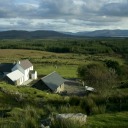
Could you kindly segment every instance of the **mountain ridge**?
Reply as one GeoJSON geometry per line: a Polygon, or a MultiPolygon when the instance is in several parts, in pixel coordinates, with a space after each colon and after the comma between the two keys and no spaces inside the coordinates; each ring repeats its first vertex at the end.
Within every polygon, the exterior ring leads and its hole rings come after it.
{"type": "Polygon", "coordinates": [[[0,39],[28,39],[43,38],[68,38],[73,37],[71,38],[78,37],[128,37],[128,30],[121,30],[117,29],[119,30],[103,30],[87,31],[73,33],[71,32],[61,32],[50,30],[38,30],[34,31],[18,30],[14,30],[4,31],[0,31],[0,39]]]}
{"type": "Polygon", "coordinates": [[[0,39],[32,39],[30,38],[34,39],[37,38],[41,38],[56,37],[70,37],[70,35],[69,35],[55,31],[43,30],[30,31],[20,30],[10,30],[8,31],[1,31],[0,34],[0,39]]]}
{"type": "Polygon", "coordinates": [[[97,37],[128,37],[128,30],[121,30],[117,29],[113,30],[109,30],[105,29],[107,30],[99,30],[91,31],[77,32],[76,35],[81,36],[97,37]]]}

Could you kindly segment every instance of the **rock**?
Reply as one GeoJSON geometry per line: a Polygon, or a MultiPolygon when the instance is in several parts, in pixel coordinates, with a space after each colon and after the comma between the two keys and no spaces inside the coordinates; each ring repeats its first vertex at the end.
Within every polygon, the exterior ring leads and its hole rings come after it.
{"type": "Polygon", "coordinates": [[[87,115],[80,113],[70,113],[66,114],[60,114],[56,115],[56,119],[63,120],[69,120],[80,123],[82,125],[86,123],[86,121],[87,115]]]}

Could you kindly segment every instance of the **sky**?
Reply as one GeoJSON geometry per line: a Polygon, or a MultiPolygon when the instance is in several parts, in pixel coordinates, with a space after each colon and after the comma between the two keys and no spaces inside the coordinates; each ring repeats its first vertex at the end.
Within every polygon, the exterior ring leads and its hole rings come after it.
{"type": "Polygon", "coordinates": [[[26,30],[30,31],[39,30],[51,30],[58,31],[73,32],[86,31],[90,31],[106,29],[123,29],[128,30],[128,0],[0,0],[0,31],[13,30],[26,30]]]}

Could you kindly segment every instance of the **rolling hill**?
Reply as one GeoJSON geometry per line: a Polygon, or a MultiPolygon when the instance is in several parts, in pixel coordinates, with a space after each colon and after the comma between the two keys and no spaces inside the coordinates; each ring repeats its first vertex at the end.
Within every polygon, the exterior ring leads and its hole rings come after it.
{"type": "Polygon", "coordinates": [[[57,37],[70,37],[70,35],[64,34],[59,32],[53,31],[44,30],[30,31],[15,30],[10,30],[12,31],[1,31],[0,34],[0,39],[30,39],[43,38],[47,38],[50,37],[48,38],[52,37],[50,38],[57,37]]]}
{"type": "Polygon", "coordinates": [[[35,39],[50,38],[68,38],[72,37],[73,38],[78,37],[76,38],[81,37],[128,37],[128,30],[102,30],[90,31],[78,32],[74,33],[68,32],[59,32],[55,31],[43,30],[31,31],[15,30],[12,30],[8,31],[1,31],[0,34],[0,39],[35,39]]]}
{"type": "Polygon", "coordinates": [[[75,35],[80,36],[94,37],[128,37],[128,30],[95,30],[97,31],[86,32],[88,31],[83,32],[79,32],[75,33],[75,35]]]}

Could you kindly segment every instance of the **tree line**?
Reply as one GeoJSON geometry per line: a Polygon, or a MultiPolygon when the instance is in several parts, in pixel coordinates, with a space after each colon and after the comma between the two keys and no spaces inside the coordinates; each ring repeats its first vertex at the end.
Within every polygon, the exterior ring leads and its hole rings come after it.
{"type": "Polygon", "coordinates": [[[12,39],[6,40],[8,39],[0,40],[0,49],[23,49],[38,50],[51,52],[62,53],[73,53],[90,54],[96,54],[105,53],[109,54],[118,53],[124,55],[127,59],[128,51],[128,40],[127,38],[115,39],[109,39],[105,38],[107,39],[12,39]]]}

